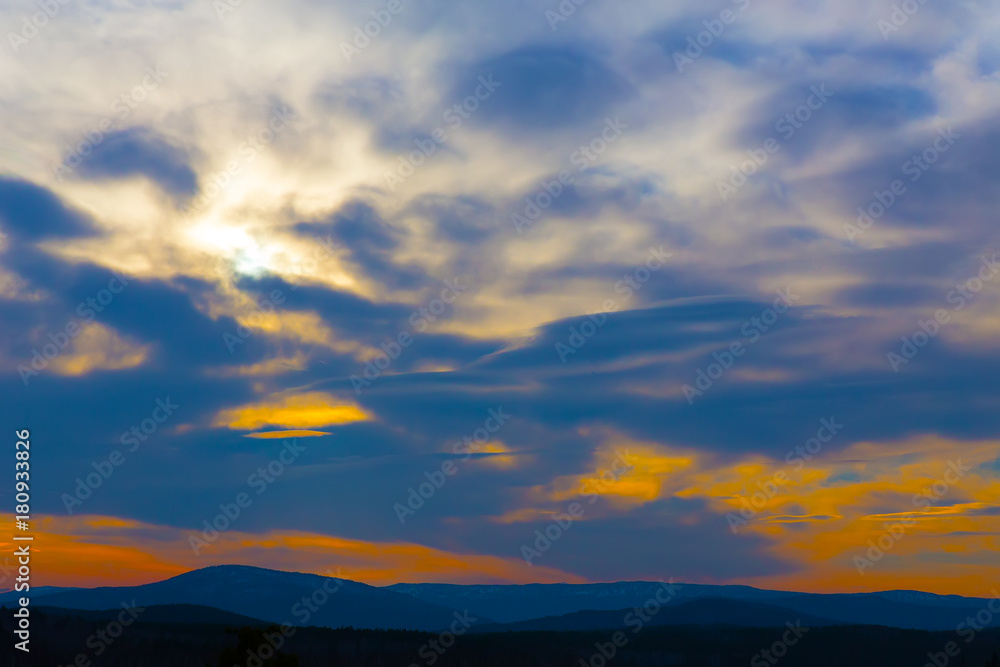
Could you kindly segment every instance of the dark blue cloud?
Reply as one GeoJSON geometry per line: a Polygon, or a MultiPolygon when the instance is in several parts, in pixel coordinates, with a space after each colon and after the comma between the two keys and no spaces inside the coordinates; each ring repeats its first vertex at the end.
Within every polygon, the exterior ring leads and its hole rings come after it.
{"type": "MultiPolygon", "coordinates": [[[[865,326],[863,319],[826,316],[802,307],[789,312],[745,352],[735,371],[725,376],[691,406],[680,392],[681,385],[693,383],[698,369],[713,363],[712,351],[723,352],[734,341],[747,342],[740,327],[770,304],[749,301],[717,300],[672,304],[650,309],[609,314],[607,320],[579,351],[562,362],[554,346],[569,339],[572,328],[580,329],[586,317],[548,324],[535,338],[513,349],[488,356],[453,373],[386,377],[362,399],[393,413],[393,422],[444,414],[469,415],[491,403],[502,404],[520,418],[555,433],[571,433],[585,425],[604,424],[642,440],[682,443],[716,452],[755,452],[776,457],[812,435],[819,418],[833,416],[851,427],[832,447],[836,450],[863,439],[894,440],[931,431],[959,439],[990,437],[1000,426],[1000,418],[986,407],[988,402],[969,402],[966,397],[970,390],[983,397],[997,394],[997,386],[990,379],[1000,368],[987,351],[968,351],[935,339],[902,373],[894,373],[887,362],[863,369],[845,369],[827,351],[865,326]],[[657,386],[666,392],[660,396],[636,389],[657,386]],[[757,374],[779,374],[769,382],[751,379],[757,374]]],[[[891,333],[883,342],[886,353],[900,343],[891,333]]],[[[523,440],[521,444],[544,443],[545,439],[523,440]]]]}
{"type": "Polygon", "coordinates": [[[941,290],[930,285],[910,284],[870,283],[864,285],[848,287],[840,290],[834,299],[836,303],[852,306],[879,307],[890,309],[902,307],[916,306],[931,303],[936,299],[940,300],[942,296],[941,290]]]}
{"type": "Polygon", "coordinates": [[[760,237],[763,242],[772,247],[793,247],[801,245],[807,245],[825,238],[821,233],[810,227],[783,226],[770,228],[761,233],[760,237]]]}
{"type": "Polygon", "coordinates": [[[706,9],[705,18],[687,17],[656,30],[648,38],[662,50],[664,55],[670,59],[670,73],[677,73],[677,63],[674,59],[676,53],[689,60],[681,60],[682,75],[698,58],[722,60],[737,68],[751,68],[758,59],[774,57],[774,47],[766,45],[761,45],[747,39],[745,33],[741,35],[741,26],[737,23],[729,24],[722,35],[705,46],[696,44],[698,35],[709,31],[703,21],[717,20],[719,9],[713,16],[710,10],[706,9]]]}
{"type": "Polygon", "coordinates": [[[197,176],[189,163],[190,157],[185,150],[149,129],[140,126],[110,133],[81,164],[76,171],[85,178],[98,179],[105,178],[118,179],[139,175],[147,177],[168,193],[176,198],[189,197],[198,191],[197,176]]]}
{"type": "MultiPolygon", "coordinates": [[[[868,45],[857,48],[854,54],[861,60],[869,62],[876,66],[883,66],[911,78],[916,77],[929,70],[933,67],[934,61],[945,49],[936,49],[929,46],[922,48],[912,46],[902,46],[889,43],[872,46],[868,45]]],[[[829,55],[834,56],[843,55],[834,51],[829,55]]]]}
{"type": "Polygon", "coordinates": [[[989,77],[995,75],[1000,69],[1000,48],[994,43],[980,43],[977,58],[977,63],[982,77],[989,77]]]}
{"type": "Polygon", "coordinates": [[[602,118],[633,93],[631,86],[594,54],[567,47],[528,46],[474,63],[456,82],[450,92],[456,102],[472,95],[480,84],[479,77],[492,77],[501,85],[476,111],[476,117],[504,126],[508,130],[571,128],[584,122],[602,118]]]}
{"type": "Polygon", "coordinates": [[[1000,174],[1000,164],[994,158],[1000,146],[1000,123],[992,121],[963,127],[946,124],[913,138],[902,145],[892,145],[888,152],[876,154],[856,168],[831,179],[825,177],[814,186],[840,190],[844,208],[845,222],[853,222],[858,216],[857,207],[869,207],[875,200],[875,192],[884,192],[895,179],[901,181],[906,190],[874,224],[905,229],[931,229],[943,226],[949,230],[947,240],[939,241],[921,251],[930,254],[941,248],[942,253],[937,261],[932,260],[930,270],[936,270],[932,267],[953,258],[950,248],[961,247],[968,255],[982,250],[985,240],[995,238],[995,217],[990,213],[1000,202],[1000,193],[995,186],[1000,174]],[[933,147],[949,145],[943,153],[933,147]],[[918,160],[928,160],[921,169],[918,160]],[[953,136],[947,140],[949,127],[953,136]]]}
{"type": "Polygon", "coordinates": [[[329,237],[350,251],[350,259],[362,269],[365,275],[393,288],[413,288],[426,283],[426,276],[418,269],[398,265],[393,261],[392,252],[399,244],[403,232],[387,223],[372,206],[366,203],[357,201],[348,203],[325,220],[299,223],[294,227],[295,231],[309,238],[323,240],[329,237]]]}
{"type": "Polygon", "coordinates": [[[0,219],[3,223],[3,231],[16,239],[31,242],[50,239],[82,237],[93,235],[95,231],[92,221],[83,214],[64,205],[60,199],[47,189],[17,178],[0,177],[0,219]]]}
{"type": "Polygon", "coordinates": [[[850,90],[837,91],[830,102],[833,114],[854,125],[869,124],[888,127],[934,114],[938,108],[933,95],[921,89],[906,85],[884,85],[850,90]]]}
{"type": "Polygon", "coordinates": [[[882,133],[920,118],[930,117],[938,110],[933,96],[921,89],[906,85],[856,86],[821,79],[788,86],[776,94],[763,99],[751,113],[749,122],[736,130],[733,142],[743,149],[761,149],[767,139],[774,139],[780,144],[780,152],[770,159],[766,171],[776,164],[791,161],[797,164],[824,159],[823,153],[828,151],[846,136],[863,136],[867,133],[882,133]]]}
{"type": "Polygon", "coordinates": [[[661,193],[660,189],[649,175],[624,175],[607,166],[589,167],[581,173],[576,166],[566,164],[571,180],[561,185],[558,172],[541,179],[530,191],[522,193],[507,205],[506,223],[515,229],[509,214],[514,213],[528,219],[532,228],[544,226],[545,218],[556,216],[579,218],[592,218],[600,214],[607,207],[615,207],[623,211],[633,211],[650,196],[661,193]],[[544,203],[556,186],[562,187],[561,192],[551,198],[551,204],[543,209],[537,202],[544,203]],[[527,218],[530,204],[541,210],[538,219],[527,218]],[[549,185],[549,190],[545,190],[545,184],[549,185]]]}
{"type": "MultiPolygon", "coordinates": [[[[326,286],[310,285],[295,287],[276,277],[266,276],[258,278],[244,278],[238,286],[257,300],[278,289],[286,298],[280,309],[285,312],[315,313],[334,330],[350,332],[353,338],[374,347],[397,340],[403,331],[412,337],[412,342],[398,359],[393,361],[391,372],[410,372],[424,364],[450,365],[465,365],[500,347],[500,341],[481,341],[451,334],[434,333],[429,330],[426,305],[440,294],[441,283],[429,290],[422,315],[418,306],[395,303],[375,303],[350,293],[330,289],[326,286]]],[[[324,348],[315,352],[316,361],[323,361],[323,368],[312,366],[310,376],[331,380],[329,386],[354,391],[348,379],[351,374],[361,374],[364,365],[347,356],[337,355],[324,348]]],[[[449,304],[439,318],[443,320],[452,316],[454,307],[449,304]]]]}
{"type": "Polygon", "coordinates": [[[429,195],[416,200],[409,211],[433,222],[437,234],[450,242],[465,245],[474,245],[483,242],[497,231],[495,212],[490,204],[478,198],[463,196],[453,197],[442,195],[429,195]]]}

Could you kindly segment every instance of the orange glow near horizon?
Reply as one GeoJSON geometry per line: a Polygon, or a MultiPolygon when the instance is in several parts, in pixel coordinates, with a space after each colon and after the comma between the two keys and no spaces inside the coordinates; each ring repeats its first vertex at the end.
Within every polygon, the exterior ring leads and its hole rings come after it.
{"type": "MultiPolygon", "coordinates": [[[[377,543],[303,532],[271,532],[260,534],[227,531],[196,556],[187,541],[192,531],[103,516],[40,516],[36,518],[37,536],[32,545],[33,563],[32,586],[96,587],[142,585],[212,565],[241,564],[271,569],[321,574],[339,570],[341,577],[377,586],[399,583],[447,582],[452,583],[584,583],[584,578],[547,567],[530,565],[521,559],[474,554],[459,554],[411,543],[377,543]]],[[[0,576],[0,589],[11,589],[14,575],[0,576]]],[[[14,516],[0,513],[0,521],[13,523],[14,516]]],[[[6,550],[12,544],[1,543],[6,550]]]]}
{"type": "MultiPolygon", "coordinates": [[[[138,585],[155,582],[210,565],[243,564],[278,570],[324,574],[337,570],[339,577],[377,586],[399,583],[452,583],[463,584],[590,583],[590,579],[549,567],[530,566],[520,559],[476,554],[459,554],[410,543],[377,543],[302,532],[273,532],[254,534],[231,531],[224,534],[199,556],[194,555],[187,541],[190,531],[104,516],[57,517],[38,517],[38,537],[31,547],[34,556],[32,585],[82,587],[138,585]]],[[[847,555],[824,559],[821,555],[841,553],[844,545],[865,544],[857,534],[830,538],[808,545],[817,535],[806,531],[799,539],[780,544],[781,557],[799,557],[791,574],[739,579],[694,579],[682,583],[744,584],[767,589],[820,593],[871,592],[886,590],[914,590],[988,598],[999,585],[995,565],[983,562],[932,574],[908,563],[909,559],[931,550],[925,534],[903,539],[861,577],[847,555]]],[[[995,552],[995,538],[981,537],[981,548],[995,552]]],[[[0,579],[0,589],[12,588],[13,575],[0,579]]],[[[9,515],[0,515],[0,522],[14,519],[9,515]]],[[[655,576],[615,578],[641,580],[655,576]]]]}

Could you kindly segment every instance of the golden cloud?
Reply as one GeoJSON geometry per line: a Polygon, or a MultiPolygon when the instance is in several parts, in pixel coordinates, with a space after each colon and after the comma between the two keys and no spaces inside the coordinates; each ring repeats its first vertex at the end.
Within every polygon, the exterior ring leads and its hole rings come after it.
{"type": "Polygon", "coordinates": [[[370,419],[369,415],[356,405],[346,403],[330,394],[321,392],[309,392],[305,393],[281,397],[257,403],[220,411],[213,422],[213,426],[225,426],[234,430],[254,430],[269,426],[290,429],[303,429],[351,423],[370,419]]]}

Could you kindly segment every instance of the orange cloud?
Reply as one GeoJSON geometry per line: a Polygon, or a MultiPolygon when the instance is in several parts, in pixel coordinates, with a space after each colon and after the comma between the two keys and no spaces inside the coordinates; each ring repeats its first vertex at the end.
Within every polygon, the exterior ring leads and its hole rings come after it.
{"type": "Polygon", "coordinates": [[[295,429],[306,429],[368,420],[370,416],[354,404],[347,404],[330,394],[321,392],[310,392],[301,394],[280,397],[257,403],[220,411],[214,421],[214,426],[225,426],[234,430],[253,430],[268,426],[295,429]]]}
{"type": "Polygon", "coordinates": [[[606,443],[594,454],[593,473],[562,475],[529,490],[521,507],[511,508],[491,520],[501,523],[544,521],[565,508],[554,504],[594,493],[607,502],[587,514],[586,519],[620,516],[655,500],[673,497],[699,502],[690,514],[677,518],[685,524],[717,522],[720,532],[730,533],[729,516],[741,522],[732,540],[742,540],[752,534],[772,556],[789,563],[793,574],[756,579],[753,585],[796,590],[878,590],[888,587],[981,595],[991,576],[987,563],[996,562],[1000,536],[994,525],[1000,512],[1000,481],[991,468],[982,466],[996,460],[997,442],[961,442],[926,436],[899,442],[859,442],[838,451],[826,451],[799,465],[758,455],[724,461],[679,446],[632,442],[618,434],[609,433],[606,443]],[[860,575],[852,559],[885,531],[884,524],[912,520],[912,524],[877,566],[860,575]],[[627,452],[628,468],[616,476],[608,473],[615,451],[627,452]],[[935,559],[952,566],[932,572],[935,559]]]}
{"type": "Polygon", "coordinates": [[[250,433],[243,436],[244,437],[259,439],[272,439],[287,438],[310,437],[320,437],[330,435],[329,432],[306,430],[281,430],[279,431],[273,431],[250,433]]]}
{"type": "Polygon", "coordinates": [[[594,472],[577,475],[562,476],[555,479],[543,494],[551,500],[562,501],[584,496],[598,495],[604,497],[617,506],[628,507],[645,504],[662,496],[666,489],[672,489],[676,479],[696,464],[694,454],[659,446],[629,443],[613,440],[595,453],[593,464],[594,472]]]}
{"type": "Polygon", "coordinates": [[[118,370],[136,367],[144,363],[149,355],[149,347],[141,345],[122,337],[114,330],[97,323],[84,325],[77,337],[74,338],[68,350],[51,361],[51,369],[57,374],[69,376],[81,376],[96,370],[118,370]]]}

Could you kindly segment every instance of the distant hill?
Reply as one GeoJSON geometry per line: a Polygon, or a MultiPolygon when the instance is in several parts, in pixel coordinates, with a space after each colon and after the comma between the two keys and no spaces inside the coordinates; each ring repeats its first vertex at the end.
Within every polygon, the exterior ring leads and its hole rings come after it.
{"type": "MultiPolygon", "coordinates": [[[[809,594],[763,590],[745,586],[722,586],[691,584],[675,584],[671,606],[706,598],[736,602],[753,602],[789,610],[789,613],[845,624],[869,625],[926,630],[952,630],[967,617],[986,607],[990,600],[957,596],[943,596],[914,591],[897,591],[851,594],[809,594]]],[[[440,584],[397,584],[387,588],[427,602],[444,606],[467,608],[472,612],[505,623],[560,616],[582,611],[618,611],[642,605],[664,586],[657,582],[619,582],[606,584],[550,584],[475,586],[440,584]]],[[[1000,626],[1000,615],[994,615],[991,627],[1000,626]]]]}
{"type": "MultiPolygon", "coordinates": [[[[37,586],[33,586],[30,590],[30,598],[37,598],[54,593],[76,590],[87,590],[73,587],[37,586]]],[[[0,592],[0,603],[15,602],[20,597],[26,596],[23,592],[17,592],[12,589],[0,592]]]]}
{"type": "MultiPolygon", "coordinates": [[[[391,590],[409,595],[421,600],[442,606],[467,608],[474,612],[505,623],[566,614],[586,610],[617,610],[641,605],[661,591],[663,584],[659,582],[618,582],[614,583],[580,584],[474,585],[430,584],[398,584],[386,587],[391,590]]],[[[673,604],[704,597],[723,598],[764,602],[795,594],[763,590],[745,586],[725,586],[690,584],[677,584],[674,588],[673,604]]]]}
{"type": "MultiPolygon", "coordinates": [[[[164,581],[141,586],[82,589],[38,588],[29,593],[35,606],[96,611],[114,609],[134,599],[139,606],[188,605],[211,608],[265,622],[330,627],[378,628],[435,631],[450,627],[455,613],[467,610],[477,619],[476,628],[591,630],[620,627],[625,611],[644,604],[664,588],[660,582],[627,582],[591,584],[471,585],[427,584],[400,584],[380,588],[346,580],[227,564],[200,569],[164,581]],[[323,587],[337,591],[311,612],[302,602],[317,593],[317,604],[327,595],[323,587]]],[[[763,590],[745,586],[675,584],[669,607],[657,615],[656,624],[721,624],[737,626],[781,626],[787,620],[809,622],[818,627],[833,624],[873,625],[920,630],[951,630],[986,607],[989,600],[906,591],[825,595],[763,590]]],[[[0,593],[0,603],[11,606],[20,594],[0,593]]],[[[1000,626],[1000,614],[993,614],[991,626],[1000,626]]]]}
{"type": "Polygon", "coordinates": [[[383,628],[422,630],[439,630],[449,627],[454,620],[454,610],[386,589],[350,581],[309,574],[284,572],[244,566],[227,565],[203,568],[152,584],[126,587],[106,587],[51,592],[37,598],[36,604],[52,607],[98,611],[119,608],[121,604],[135,602],[138,606],[149,607],[156,605],[196,605],[215,608],[273,623],[332,627],[383,628]],[[316,611],[311,611],[302,601],[310,601],[316,611]]]}
{"type": "Polygon", "coordinates": [[[565,615],[522,621],[514,623],[477,626],[473,632],[533,631],[547,631],[570,632],[644,628],[658,626],[732,626],[752,628],[781,628],[788,624],[811,628],[842,625],[835,621],[797,612],[786,608],[746,601],[729,599],[700,599],[679,604],[665,606],[655,613],[641,616],[633,609],[606,611],[580,611],[565,615]]]}
{"type": "MultiPolygon", "coordinates": [[[[145,623],[155,623],[181,625],[214,625],[230,627],[240,627],[244,626],[261,627],[270,625],[265,621],[211,607],[197,605],[178,604],[174,605],[157,605],[146,607],[135,618],[145,623]]],[[[83,619],[89,621],[111,621],[117,619],[122,611],[121,605],[117,609],[99,610],[68,609],[41,605],[32,608],[37,611],[54,616],[83,619]]]]}

